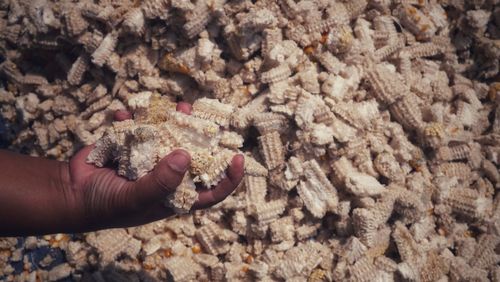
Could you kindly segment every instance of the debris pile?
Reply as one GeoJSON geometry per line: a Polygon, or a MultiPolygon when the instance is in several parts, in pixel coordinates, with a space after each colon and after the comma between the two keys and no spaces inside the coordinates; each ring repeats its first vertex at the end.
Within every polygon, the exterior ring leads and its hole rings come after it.
{"type": "MultiPolygon", "coordinates": [[[[6,280],[80,278],[86,281],[148,281],[171,278],[175,281],[372,281],[480,281],[500,281],[500,158],[500,75],[500,7],[497,0],[468,1],[406,0],[300,0],[243,0],[183,1],[179,0],[103,1],[0,0],[0,110],[4,125],[0,131],[11,149],[33,155],[66,160],[85,144],[98,144],[89,160],[100,166],[111,157],[120,159],[119,173],[133,180],[141,176],[173,148],[185,146],[198,162],[190,168],[193,179],[209,186],[217,182],[235,151],[245,154],[246,174],[238,190],[217,206],[138,227],[100,231],[61,239],[61,235],[36,238],[0,240],[0,265],[6,280]],[[66,262],[54,267],[50,255],[34,265],[21,251],[46,246],[64,251],[66,262]],[[113,111],[126,108],[134,112],[134,120],[112,123],[113,111]],[[189,116],[174,111],[176,101],[193,103],[193,115],[189,116]],[[23,260],[26,271],[20,272],[10,265],[23,260]]],[[[189,212],[193,182],[186,178],[172,204],[179,213],[189,212]]]]}

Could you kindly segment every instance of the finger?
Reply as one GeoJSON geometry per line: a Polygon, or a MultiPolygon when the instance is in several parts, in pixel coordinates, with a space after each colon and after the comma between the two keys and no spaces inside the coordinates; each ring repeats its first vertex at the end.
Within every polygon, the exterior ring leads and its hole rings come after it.
{"type": "Polygon", "coordinates": [[[132,185],[132,191],[128,191],[130,194],[130,201],[139,207],[148,206],[160,200],[162,200],[169,194],[175,191],[176,187],[180,184],[190,164],[190,156],[186,151],[178,149],[174,151],[160,161],[155,167],[153,171],[136,181],[135,185],[132,185]]]}
{"type": "Polygon", "coordinates": [[[234,191],[241,181],[244,175],[244,156],[240,154],[233,157],[230,167],[226,171],[227,177],[220,181],[216,187],[212,189],[207,189],[199,192],[199,196],[198,201],[194,203],[193,209],[201,209],[209,207],[215,205],[223,200],[234,191]]]}
{"type": "Polygon", "coordinates": [[[95,145],[94,144],[83,147],[82,149],[81,149],[72,157],[71,162],[80,163],[84,164],[90,167],[94,167],[94,165],[87,163],[86,160],[91,151],[94,149],[95,145]]]}
{"type": "Polygon", "coordinates": [[[113,117],[114,119],[114,121],[122,121],[130,119],[132,119],[132,113],[130,111],[124,110],[116,110],[113,117]]]}
{"type": "Polygon", "coordinates": [[[183,102],[178,102],[176,108],[176,110],[184,113],[190,115],[192,111],[192,107],[189,103],[183,102]]]}

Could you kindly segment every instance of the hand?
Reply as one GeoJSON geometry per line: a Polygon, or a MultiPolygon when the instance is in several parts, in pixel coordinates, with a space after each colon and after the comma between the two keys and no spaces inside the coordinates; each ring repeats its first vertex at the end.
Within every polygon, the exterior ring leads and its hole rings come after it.
{"type": "MultiPolygon", "coordinates": [[[[90,145],[80,150],[69,162],[69,181],[73,190],[78,194],[79,208],[87,226],[86,231],[104,228],[133,226],[143,224],[174,215],[173,210],[164,206],[163,202],[167,195],[174,192],[181,181],[190,164],[190,156],[185,150],[175,150],[160,161],[151,172],[136,181],[130,181],[118,175],[113,167],[104,167],[100,168],[86,162],[86,158],[94,146],[90,145]]],[[[242,155],[237,155],[233,157],[231,165],[226,172],[227,177],[219,182],[217,186],[212,189],[202,188],[198,190],[199,200],[194,204],[193,209],[200,209],[212,206],[223,200],[236,189],[244,174],[244,159],[242,155]]],[[[117,111],[114,119],[119,121],[132,118],[130,112],[124,111],[117,111]]],[[[191,114],[191,105],[184,103],[178,103],[177,110],[187,114],[191,114]]]]}

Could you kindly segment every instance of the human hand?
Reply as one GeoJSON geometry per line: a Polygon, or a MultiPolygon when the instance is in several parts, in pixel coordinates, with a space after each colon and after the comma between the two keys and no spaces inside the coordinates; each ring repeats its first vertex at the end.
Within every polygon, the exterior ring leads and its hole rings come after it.
{"type": "MultiPolygon", "coordinates": [[[[106,228],[134,226],[146,223],[174,215],[173,210],[164,206],[164,199],[171,193],[175,192],[190,164],[190,156],[186,151],[178,149],[172,152],[161,160],[152,171],[136,181],[131,181],[118,175],[113,167],[97,167],[86,162],[87,157],[94,145],[90,145],[80,150],[69,162],[69,181],[73,190],[77,195],[78,202],[77,207],[85,223],[85,231],[106,228]]],[[[192,209],[200,209],[210,207],[223,200],[234,191],[242,179],[244,172],[244,159],[242,155],[237,155],[233,157],[231,165],[226,172],[227,177],[220,181],[216,187],[209,189],[201,186],[198,190],[199,196],[192,209]]],[[[117,111],[115,115],[115,120],[120,121],[132,118],[131,113],[126,111],[117,111]]],[[[187,114],[191,114],[191,105],[180,102],[176,109],[187,114]]]]}

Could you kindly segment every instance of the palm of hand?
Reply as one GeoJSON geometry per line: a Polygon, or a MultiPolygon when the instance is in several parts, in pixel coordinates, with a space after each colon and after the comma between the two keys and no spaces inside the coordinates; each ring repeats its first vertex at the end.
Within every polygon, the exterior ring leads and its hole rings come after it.
{"type": "MultiPolygon", "coordinates": [[[[83,147],[70,161],[69,166],[72,187],[79,196],[81,209],[88,223],[93,229],[132,226],[146,223],[173,215],[173,211],[164,206],[163,201],[168,194],[173,193],[181,181],[184,174],[173,169],[171,164],[176,162],[179,155],[189,159],[189,155],[185,151],[176,150],[161,160],[152,171],[137,181],[130,181],[118,175],[115,169],[111,167],[104,167],[100,168],[85,162],[94,145],[83,147]]],[[[194,204],[193,209],[207,208],[221,201],[234,191],[243,177],[244,160],[242,155],[236,155],[232,160],[231,165],[226,172],[227,177],[220,181],[218,185],[212,189],[200,188],[198,201],[194,204]]],[[[182,103],[178,106],[178,110],[190,114],[190,106],[182,103]]],[[[115,115],[116,120],[125,120],[129,115],[122,113],[115,115]]]]}
{"type": "Polygon", "coordinates": [[[91,164],[86,163],[86,159],[93,147],[92,145],[83,148],[72,158],[69,164],[71,181],[72,186],[81,197],[80,198],[83,212],[90,225],[100,229],[102,224],[112,227],[124,225],[135,225],[135,220],[132,218],[134,214],[146,213],[146,210],[140,210],[139,203],[134,203],[134,199],[129,196],[133,195],[132,191],[134,183],[119,176],[113,168],[109,167],[98,168],[91,164]]]}

